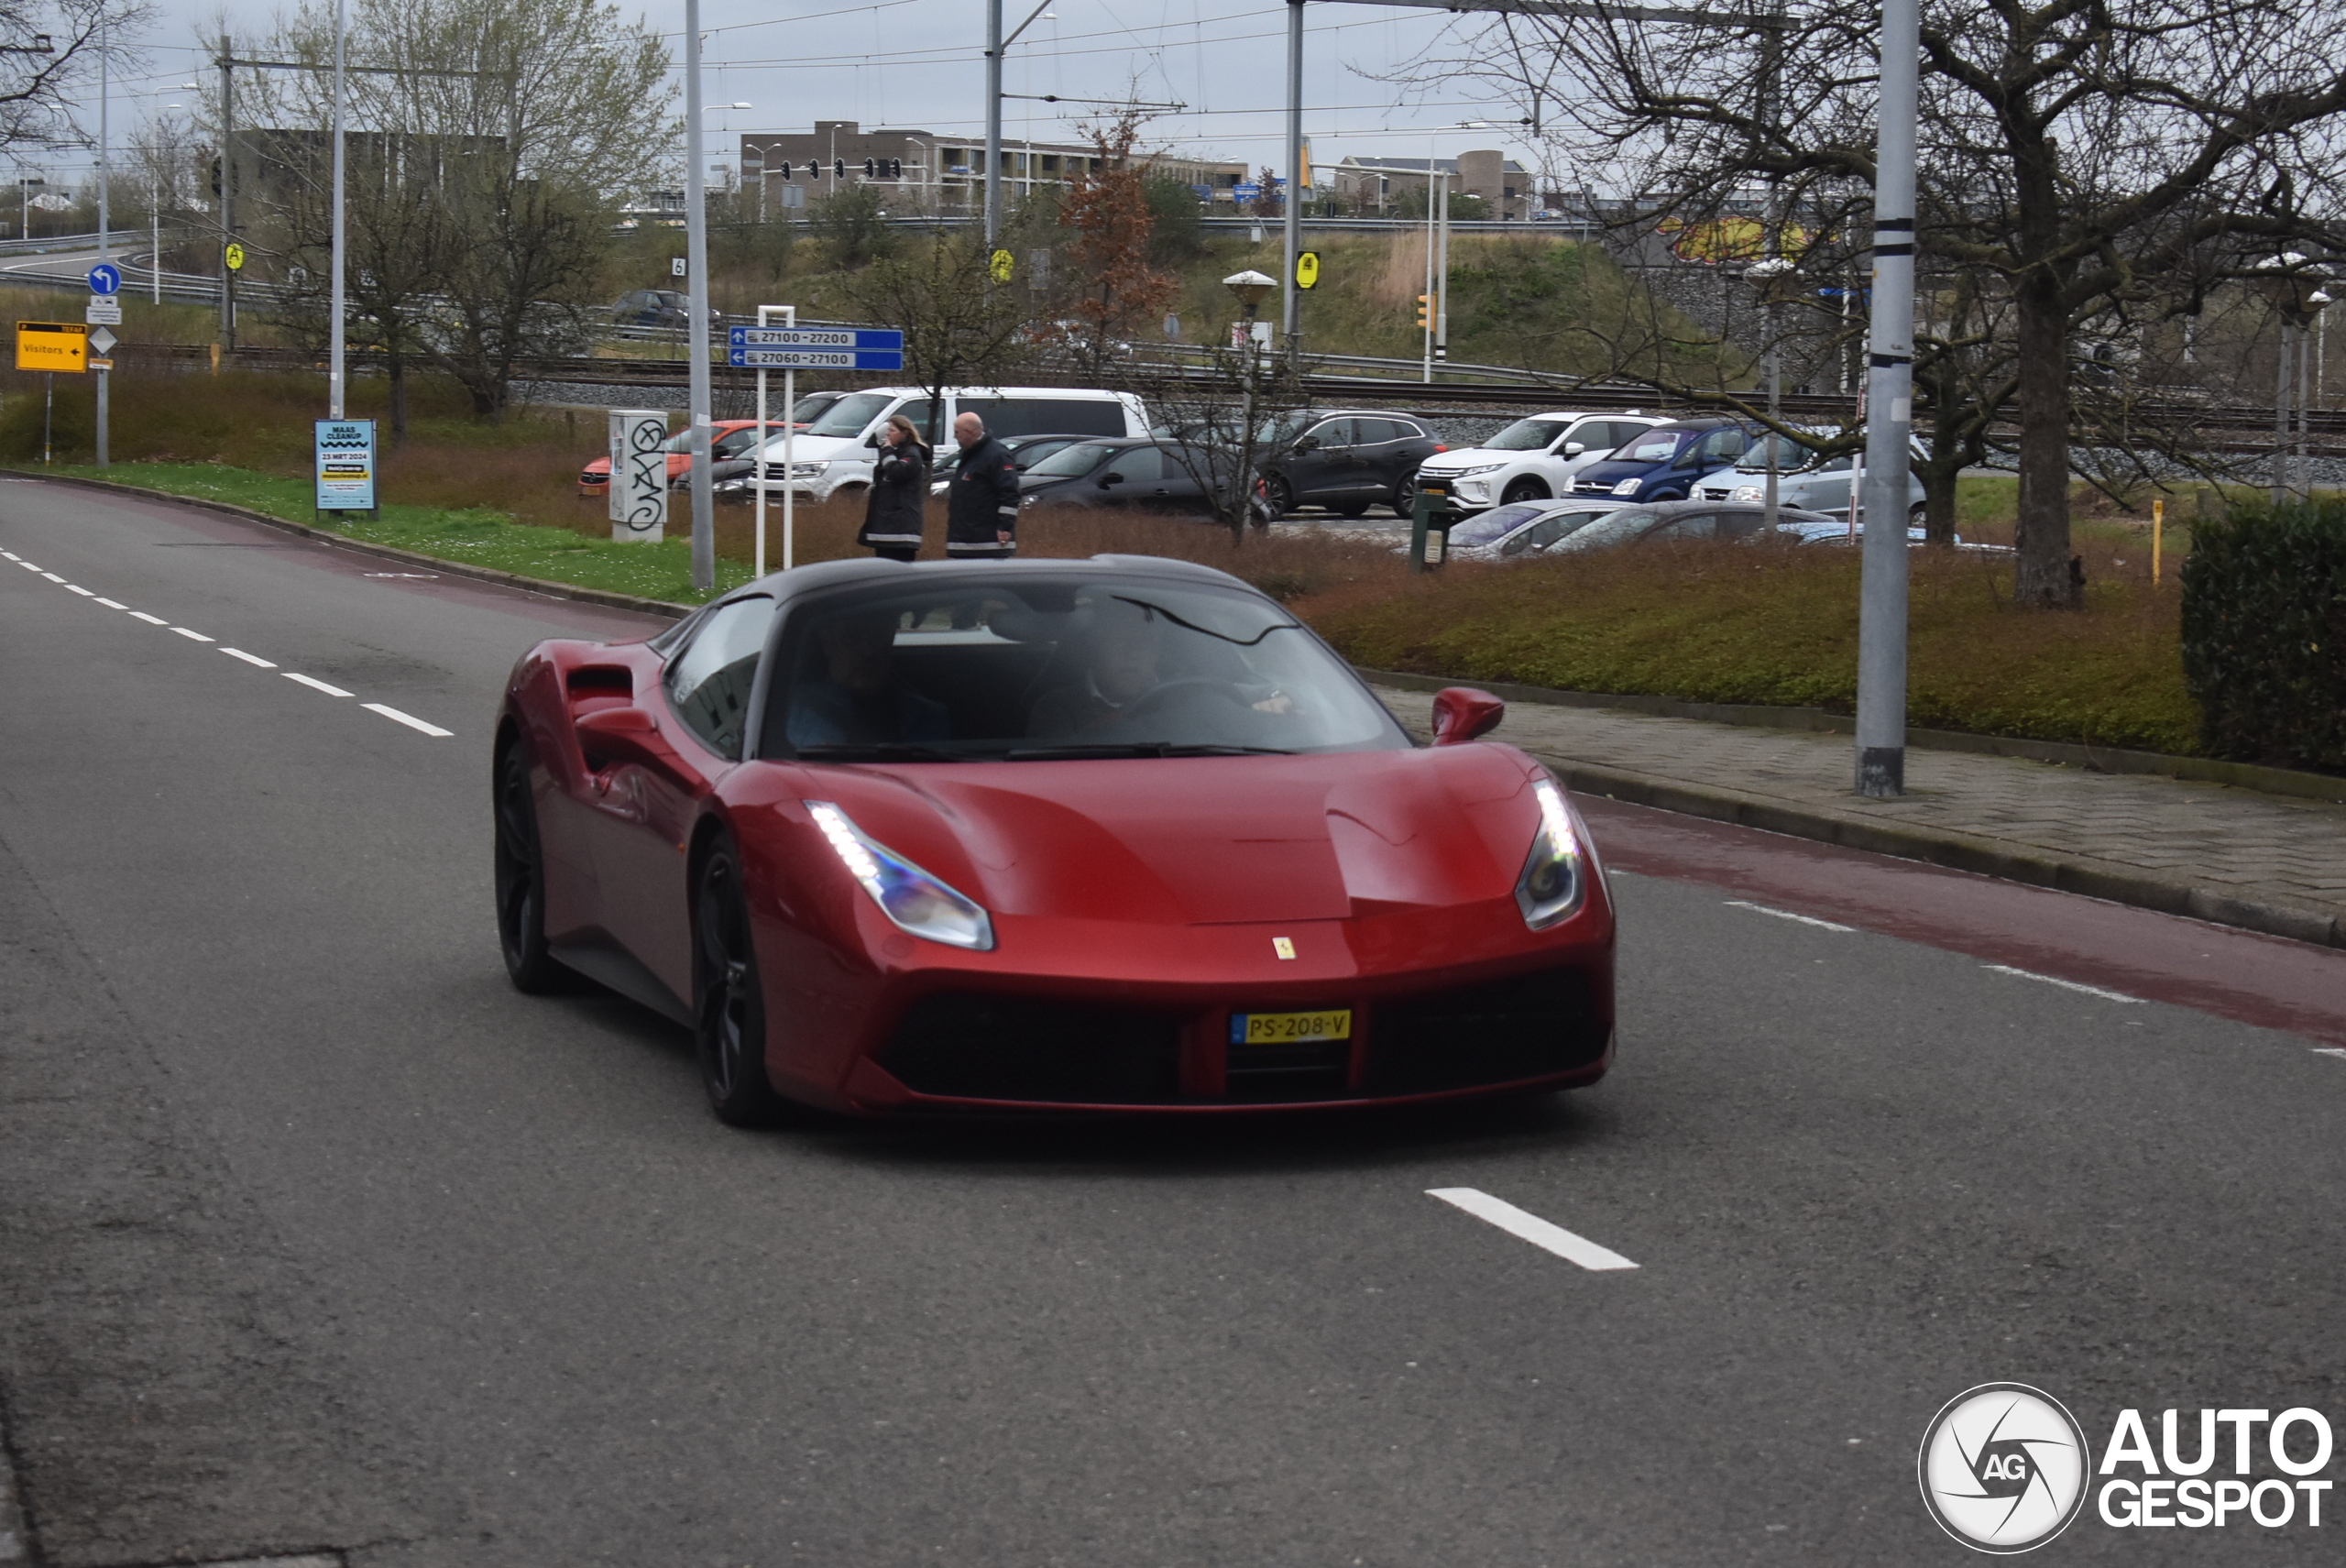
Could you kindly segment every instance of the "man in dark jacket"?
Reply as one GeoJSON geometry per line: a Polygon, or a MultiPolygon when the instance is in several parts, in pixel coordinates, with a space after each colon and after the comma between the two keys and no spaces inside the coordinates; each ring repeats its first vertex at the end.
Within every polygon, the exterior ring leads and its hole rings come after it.
{"type": "Polygon", "coordinates": [[[1019,505],[1019,476],[1011,454],[1000,442],[987,434],[981,419],[974,412],[963,412],[954,422],[954,434],[963,455],[948,488],[947,552],[953,558],[1007,558],[1015,553],[1014,536],[1019,505]]]}

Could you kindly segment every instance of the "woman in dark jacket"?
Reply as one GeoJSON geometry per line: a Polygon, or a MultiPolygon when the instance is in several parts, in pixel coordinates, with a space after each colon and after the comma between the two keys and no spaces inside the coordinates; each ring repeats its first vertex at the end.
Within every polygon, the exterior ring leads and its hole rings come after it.
{"type": "Polygon", "coordinates": [[[928,452],[911,421],[902,414],[890,417],[875,461],[865,520],[857,542],[872,549],[877,558],[908,562],[915,560],[923,542],[926,504],[928,499],[930,464],[928,452]]]}

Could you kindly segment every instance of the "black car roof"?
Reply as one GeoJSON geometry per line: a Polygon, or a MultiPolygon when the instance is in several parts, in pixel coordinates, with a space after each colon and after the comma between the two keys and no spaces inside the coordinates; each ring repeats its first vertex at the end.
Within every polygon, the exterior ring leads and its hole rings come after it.
{"type": "Polygon", "coordinates": [[[782,602],[837,588],[916,581],[926,586],[961,576],[979,583],[1009,571],[1027,575],[1100,576],[1103,571],[1142,578],[1179,578],[1260,593],[1244,581],[1212,567],[1178,559],[1141,555],[1101,554],[1084,558],[1010,558],[1000,560],[943,560],[905,563],[872,559],[846,559],[809,565],[771,574],[730,592],[720,601],[767,594],[782,602]]]}

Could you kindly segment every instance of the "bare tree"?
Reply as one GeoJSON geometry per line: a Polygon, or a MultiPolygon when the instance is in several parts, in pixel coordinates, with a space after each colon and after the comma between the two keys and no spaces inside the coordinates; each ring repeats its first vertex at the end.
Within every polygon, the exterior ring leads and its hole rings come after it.
{"type": "MultiPolygon", "coordinates": [[[[2099,322],[2140,326],[2196,307],[2210,288],[2282,244],[2328,252],[2338,192],[2330,128],[2346,107],[2346,40],[2325,0],[1924,0],[1917,256],[1923,269],[1957,281],[1944,309],[1926,304],[1915,366],[1918,387],[1980,407],[1933,417],[1959,447],[2006,414],[2019,422],[2019,601],[2051,608],[2077,604],[2079,581],[2069,558],[2068,493],[2073,438],[2107,439],[2108,429],[2082,432],[2077,356],[2099,322]]],[[[1504,84],[1528,105],[1547,103],[1550,73],[1587,84],[1562,103],[1567,144],[1559,156],[1580,169],[1583,188],[1606,191],[1623,233],[1739,213],[1759,217],[1772,249],[1793,224],[1810,237],[1798,250],[1803,272],[1838,279],[1862,261],[1872,200],[1874,11],[1835,4],[1762,3],[1706,26],[1523,15],[1483,24],[1454,70],[1504,84]]],[[[1755,412],[1752,399],[1718,387],[1709,396],[1755,412]]],[[[1925,476],[1951,487],[1951,468],[1925,476]]]]}
{"type": "Polygon", "coordinates": [[[1258,494],[1261,468],[1273,453],[1296,438],[1295,415],[1307,404],[1303,388],[1307,368],[1293,356],[1267,353],[1251,339],[1240,346],[1216,345],[1203,362],[1120,361],[1113,374],[1124,388],[1141,395],[1167,435],[1166,452],[1200,488],[1236,544],[1244,539],[1249,525],[1263,526],[1272,521],[1258,494]]]}
{"type": "Polygon", "coordinates": [[[73,112],[84,78],[95,72],[104,19],[105,44],[118,62],[132,58],[131,42],[152,18],[152,7],[139,0],[109,4],[107,0],[55,0],[49,4],[0,0],[0,32],[10,43],[26,47],[37,37],[48,39],[49,52],[16,52],[0,57],[0,148],[81,141],[83,131],[73,112]]]}
{"type": "Polygon", "coordinates": [[[839,284],[839,292],[864,319],[904,332],[905,366],[913,379],[931,394],[927,444],[937,444],[946,387],[997,381],[1033,351],[1027,310],[1018,291],[992,280],[983,237],[971,229],[935,231],[914,238],[839,284]]]}

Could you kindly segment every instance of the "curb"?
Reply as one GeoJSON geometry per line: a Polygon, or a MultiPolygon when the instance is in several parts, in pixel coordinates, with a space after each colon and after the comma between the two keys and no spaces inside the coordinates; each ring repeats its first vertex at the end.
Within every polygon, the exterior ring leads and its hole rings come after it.
{"type": "Polygon", "coordinates": [[[12,466],[4,470],[15,477],[178,504],[226,514],[281,532],[402,565],[430,566],[445,575],[461,576],[538,595],[677,620],[691,613],[694,607],[537,578],[501,570],[475,566],[412,551],[356,540],[334,532],[289,521],[234,503],[185,496],[122,482],[46,473],[12,466]]]}
{"type": "MultiPolygon", "coordinates": [[[[2144,774],[2245,788],[2278,795],[2346,804],[2346,777],[2211,759],[1959,731],[1909,728],[1906,740],[1913,748],[2022,758],[2115,774],[2144,774]]],[[[1630,712],[1755,728],[1853,734],[1854,719],[1818,708],[1689,701],[1649,695],[1587,693],[1505,683],[1475,682],[1354,666],[1366,680],[1404,689],[1427,692],[1466,684],[1506,700],[1630,712]]]]}

